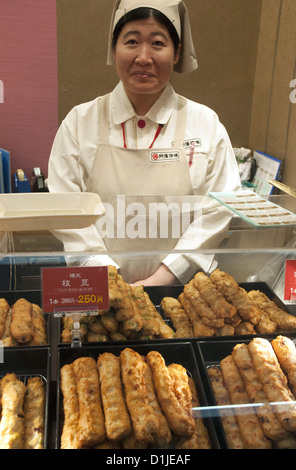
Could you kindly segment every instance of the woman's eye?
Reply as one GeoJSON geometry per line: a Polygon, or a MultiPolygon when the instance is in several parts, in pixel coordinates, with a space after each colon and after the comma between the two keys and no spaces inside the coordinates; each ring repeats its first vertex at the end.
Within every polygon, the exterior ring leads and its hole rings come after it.
{"type": "Polygon", "coordinates": [[[159,40],[158,41],[154,41],[153,44],[154,45],[160,47],[164,47],[165,45],[163,41],[159,40]]]}
{"type": "Polygon", "coordinates": [[[135,39],[130,39],[124,44],[131,45],[137,44],[137,40],[135,39]]]}

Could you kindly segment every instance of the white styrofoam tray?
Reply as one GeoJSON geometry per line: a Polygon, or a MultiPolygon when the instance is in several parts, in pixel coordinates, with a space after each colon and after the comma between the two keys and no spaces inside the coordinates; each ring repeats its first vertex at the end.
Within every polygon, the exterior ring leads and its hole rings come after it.
{"type": "Polygon", "coordinates": [[[45,230],[72,229],[85,228],[95,223],[100,216],[104,215],[105,211],[104,207],[100,198],[97,194],[85,192],[73,192],[69,193],[24,193],[0,194],[0,231],[24,231],[45,230]]]}

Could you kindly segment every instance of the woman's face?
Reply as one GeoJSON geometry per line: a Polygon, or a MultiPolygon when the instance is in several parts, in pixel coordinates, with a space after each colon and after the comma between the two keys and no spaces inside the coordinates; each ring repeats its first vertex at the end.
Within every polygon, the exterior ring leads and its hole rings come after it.
{"type": "Polygon", "coordinates": [[[176,55],[174,45],[170,35],[166,27],[153,18],[131,21],[125,24],[122,29],[118,38],[114,52],[114,58],[118,75],[123,84],[128,95],[131,98],[136,95],[153,95],[157,98],[161,93],[171,76],[174,65],[179,60],[179,48],[176,55]]]}

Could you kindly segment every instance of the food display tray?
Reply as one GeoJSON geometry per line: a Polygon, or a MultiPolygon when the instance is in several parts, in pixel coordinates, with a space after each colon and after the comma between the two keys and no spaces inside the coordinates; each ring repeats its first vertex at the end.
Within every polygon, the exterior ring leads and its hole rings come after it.
{"type": "Polygon", "coordinates": [[[3,351],[3,362],[0,362],[0,379],[8,373],[15,373],[19,380],[23,381],[26,385],[27,380],[32,377],[40,377],[45,384],[45,400],[44,431],[44,449],[48,449],[48,438],[49,416],[49,402],[50,380],[50,348],[45,348],[39,349],[38,352],[33,348],[23,348],[17,347],[15,348],[5,348],[3,351]]]}
{"type": "MultiPolygon", "coordinates": [[[[13,305],[18,299],[23,298],[30,302],[35,304],[42,308],[42,294],[40,290],[36,290],[24,291],[16,290],[18,291],[0,291],[0,298],[4,298],[12,308],[13,305]]],[[[51,345],[50,344],[51,324],[49,314],[44,313],[44,316],[46,323],[47,344],[45,345],[28,346],[24,345],[14,346],[18,348],[23,347],[28,347],[37,348],[51,345]]]]}
{"type": "MultiPolygon", "coordinates": [[[[244,338],[235,338],[221,341],[217,340],[208,341],[204,340],[195,342],[196,355],[196,359],[200,371],[200,375],[202,379],[205,392],[209,406],[208,412],[214,423],[219,436],[222,436],[221,441],[221,448],[227,449],[228,446],[223,427],[222,422],[219,416],[219,413],[216,407],[217,406],[216,402],[207,370],[210,366],[219,366],[220,361],[231,353],[235,345],[243,343],[247,344],[252,341],[254,335],[249,335],[244,338]],[[211,410],[211,406],[216,408],[211,410]]],[[[278,336],[278,334],[271,334],[269,335],[258,335],[270,341],[278,336]]],[[[294,340],[296,336],[292,334],[286,334],[284,335],[294,340]]]]}
{"type": "MultiPolygon", "coordinates": [[[[189,341],[162,343],[160,342],[150,341],[145,343],[140,343],[124,342],[124,344],[102,344],[102,346],[87,346],[80,348],[75,348],[69,347],[63,348],[59,348],[58,353],[57,393],[56,436],[56,448],[60,448],[60,441],[62,430],[63,421],[62,394],[60,388],[60,376],[59,372],[63,365],[71,363],[80,357],[93,357],[96,361],[100,354],[107,352],[119,356],[121,351],[127,347],[132,349],[142,355],[146,356],[150,350],[158,351],[164,358],[166,365],[173,363],[178,363],[185,367],[189,376],[192,377],[195,382],[200,403],[201,408],[208,405],[207,400],[199,370],[196,360],[193,344],[189,341]]],[[[213,448],[220,449],[220,439],[224,436],[219,436],[219,429],[218,434],[210,417],[206,417],[204,421],[210,437],[213,448]]]]}
{"type": "Polygon", "coordinates": [[[75,229],[87,227],[96,222],[98,218],[106,212],[99,196],[92,193],[73,192],[75,193],[38,193],[6,194],[0,195],[0,231],[21,231],[69,229],[75,229]]]}

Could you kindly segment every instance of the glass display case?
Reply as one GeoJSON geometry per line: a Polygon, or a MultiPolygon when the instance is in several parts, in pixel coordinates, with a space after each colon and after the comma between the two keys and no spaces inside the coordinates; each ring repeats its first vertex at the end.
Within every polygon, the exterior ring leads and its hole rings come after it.
{"type": "MultiPolygon", "coordinates": [[[[181,364],[196,388],[190,389],[194,426],[185,435],[171,424],[171,439],[163,446],[167,449],[219,448],[295,448],[296,410],[292,380],[288,374],[295,373],[296,303],[286,292],[286,261],[296,260],[296,236],[294,224],[281,224],[259,228],[255,227],[236,213],[218,204],[218,210],[227,211],[230,222],[226,230],[211,244],[197,250],[193,248],[165,249],[165,242],[158,247],[158,237],[154,237],[154,244],[141,251],[136,239],[127,249],[116,250],[116,237],[111,249],[106,253],[110,259],[116,259],[117,275],[120,279],[121,299],[125,296],[132,302],[129,307],[150,316],[151,330],[142,323],[136,327],[127,325],[132,316],[124,316],[122,305],[115,304],[111,295],[109,309],[91,317],[86,315],[79,320],[83,339],[79,347],[71,343],[71,316],[59,318],[48,312],[43,312],[46,324],[46,339],[41,344],[27,343],[4,343],[4,360],[1,366],[1,374],[19,372],[15,357],[25,357],[29,353],[28,368],[30,375],[36,361],[36,371],[44,374],[48,389],[46,393],[46,438],[43,446],[61,448],[62,435],[69,418],[64,406],[66,399],[62,390],[62,368],[86,356],[96,361],[104,352],[121,358],[123,368],[129,361],[142,371],[139,359],[144,357],[154,375],[155,393],[160,404],[169,398],[179,401],[169,410],[161,408],[167,422],[172,423],[175,417],[180,424],[185,419],[179,407],[185,399],[180,390],[175,393],[173,389],[173,372],[167,367],[171,364],[181,364]],[[210,269],[203,269],[197,264],[194,272],[188,280],[170,285],[146,286],[137,290],[121,275],[120,266],[134,260],[139,264],[144,263],[150,258],[165,259],[172,255],[179,255],[196,263],[199,256],[210,269]],[[260,314],[257,320],[241,313],[234,299],[237,291],[238,302],[255,304],[260,314]],[[266,377],[259,374],[260,364],[275,382],[275,391],[272,396],[266,377]],[[222,288],[213,272],[226,274],[229,278],[222,288]],[[235,307],[235,313],[222,313],[224,302],[235,307]],[[272,302],[273,316],[267,316],[267,300],[272,302]],[[256,291],[267,297],[265,304],[255,297],[256,291]],[[168,386],[167,396],[159,387],[168,386]],[[131,350],[135,356],[123,359],[131,350]],[[148,354],[152,351],[158,354],[156,359],[148,354]],[[287,407],[282,411],[280,402],[285,402],[287,407]],[[202,273],[206,278],[196,278],[197,273],[202,273]],[[284,390],[280,390],[278,381],[282,381],[284,390]],[[263,363],[271,363],[269,371],[263,363]],[[259,390],[258,395],[253,395],[254,389],[259,390]],[[196,324],[202,319],[202,328],[196,324]]],[[[23,298],[42,309],[42,268],[59,268],[91,265],[98,254],[92,251],[65,251],[60,234],[54,231],[23,229],[11,232],[1,232],[1,298],[6,299],[11,308],[17,300],[23,298]]],[[[90,443],[76,445],[102,448],[155,448],[151,437],[140,444],[138,439],[128,441],[126,433],[125,438],[109,440],[106,436],[90,443]]],[[[165,219],[173,232],[176,217],[186,233],[189,226],[180,220],[191,204],[200,203],[200,198],[182,199],[182,210],[165,219]]],[[[269,201],[286,210],[296,213],[296,200],[289,196],[276,195],[267,197],[269,201]]],[[[149,203],[143,199],[134,201],[139,205],[128,212],[130,201],[126,201],[125,214],[129,215],[128,224],[136,215],[147,216],[139,211],[149,203]]],[[[130,225],[138,237],[142,222],[139,218],[130,225]]],[[[130,389],[125,381],[127,395],[130,389]]],[[[100,388],[103,394],[108,390],[100,388]]]]}

